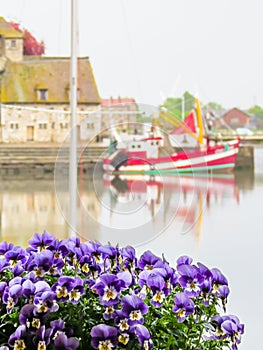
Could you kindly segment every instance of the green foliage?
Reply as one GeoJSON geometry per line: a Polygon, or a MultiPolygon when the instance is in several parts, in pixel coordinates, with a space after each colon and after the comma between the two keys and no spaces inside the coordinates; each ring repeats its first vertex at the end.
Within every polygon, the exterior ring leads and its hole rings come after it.
{"type": "Polygon", "coordinates": [[[209,102],[202,108],[209,110],[223,110],[224,108],[221,104],[214,102],[209,102]]]}
{"type": "Polygon", "coordinates": [[[248,111],[250,114],[254,114],[257,117],[263,117],[263,108],[260,106],[256,105],[248,109],[248,111]]]}
{"type": "Polygon", "coordinates": [[[168,97],[160,107],[164,107],[165,108],[170,112],[177,117],[182,120],[191,111],[195,104],[195,99],[193,95],[192,95],[187,91],[183,94],[183,98],[181,97],[168,97]],[[185,112],[183,117],[182,115],[182,104],[184,101],[184,110],[185,112]]]}

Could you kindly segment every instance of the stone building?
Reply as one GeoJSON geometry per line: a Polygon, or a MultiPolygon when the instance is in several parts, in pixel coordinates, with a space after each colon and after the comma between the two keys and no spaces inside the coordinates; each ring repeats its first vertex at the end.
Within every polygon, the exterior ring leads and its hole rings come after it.
{"type": "Polygon", "coordinates": [[[116,126],[120,131],[126,131],[134,132],[137,126],[136,124],[138,111],[138,107],[136,103],[134,98],[121,98],[123,97],[113,98],[112,97],[108,99],[101,99],[101,109],[102,113],[101,124],[101,130],[107,133],[107,129],[112,125],[116,126]]]}
{"type": "MultiPolygon", "coordinates": [[[[0,16],[0,100],[1,104],[0,115],[0,142],[10,143],[29,142],[62,142],[69,133],[70,123],[70,58],[66,57],[23,56],[23,34],[15,29],[0,16]]],[[[88,129],[85,137],[91,137],[100,130],[101,123],[99,114],[92,113],[99,108],[101,100],[98,92],[89,57],[80,57],[78,61],[78,102],[77,106],[78,134],[80,139],[81,133],[80,129],[83,120],[89,120],[84,124],[88,129]]]]}

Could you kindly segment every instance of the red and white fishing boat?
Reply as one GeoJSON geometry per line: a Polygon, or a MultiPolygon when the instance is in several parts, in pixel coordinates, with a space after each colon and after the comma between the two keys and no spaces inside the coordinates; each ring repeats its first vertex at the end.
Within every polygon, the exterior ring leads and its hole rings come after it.
{"type": "MultiPolygon", "coordinates": [[[[196,99],[196,107],[194,111],[184,123],[178,120],[174,123],[177,127],[171,134],[167,135],[161,134],[159,128],[154,125],[152,136],[133,139],[129,139],[118,143],[114,152],[103,158],[103,167],[106,172],[115,173],[144,174],[166,174],[173,173],[194,172],[221,171],[225,172],[234,169],[241,139],[237,138],[226,142],[216,142],[209,139],[209,135],[205,135],[199,99],[196,99]],[[191,127],[189,120],[194,114],[195,128],[191,127]],[[168,139],[171,143],[168,149],[164,141],[168,139]],[[189,138],[194,140],[194,143],[189,145],[189,138]],[[175,141],[177,135],[180,140],[175,141]]],[[[160,112],[160,117],[169,122],[171,121],[171,114],[160,112]]]]}

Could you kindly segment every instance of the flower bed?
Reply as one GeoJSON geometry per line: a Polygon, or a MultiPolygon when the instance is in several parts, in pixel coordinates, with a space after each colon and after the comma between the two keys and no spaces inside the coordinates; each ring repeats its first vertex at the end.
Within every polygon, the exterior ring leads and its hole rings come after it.
{"type": "Polygon", "coordinates": [[[236,316],[224,314],[229,290],[227,279],[217,268],[210,269],[200,263],[194,264],[190,257],[184,256],[178,258],[176,268],[171,267],[164,257],[160,258],[147,251],[137,258],[133,247],[129,246],[124,248],[92,242],[80,243],[78,237],[60,241],[45,231],[42,235],[36,234],[29,242],[29,246],[26,250],[4,242],[0,243],[0,350],[13,349],[17,350],[30,349],[44,350],[49,349],[97,349],[101,350],[124,349],[180,349],[184,350],[199,349],[223,349],[224,347],[236,350],[245,329],[236,316]]]}

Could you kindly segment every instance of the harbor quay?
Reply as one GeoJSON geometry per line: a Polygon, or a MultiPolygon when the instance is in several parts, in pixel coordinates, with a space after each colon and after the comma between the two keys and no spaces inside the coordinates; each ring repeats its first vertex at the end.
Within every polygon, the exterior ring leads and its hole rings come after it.
{"type": "MultiPolygon", "coordinates": [[[[56,167],[66,171],[69,160],[69,147],[64,145],[63,148],[60,144],[48,143],[36,143],[32,144],[24,143],[19,144],[0,144],[0,175],[24,174],[32,172],[45,173],[53,173],[56,167]]],[[[84,172],[93,168],[97,163],[100,170],[101,160],[108,148],[102,143],[95,143],[86,145],[79,146],[77,151],[78,165],[84,172]]],[[[244,144],[240,146],[235,169],[253,169],[254,165],[254,146],[244,144]]]]}

